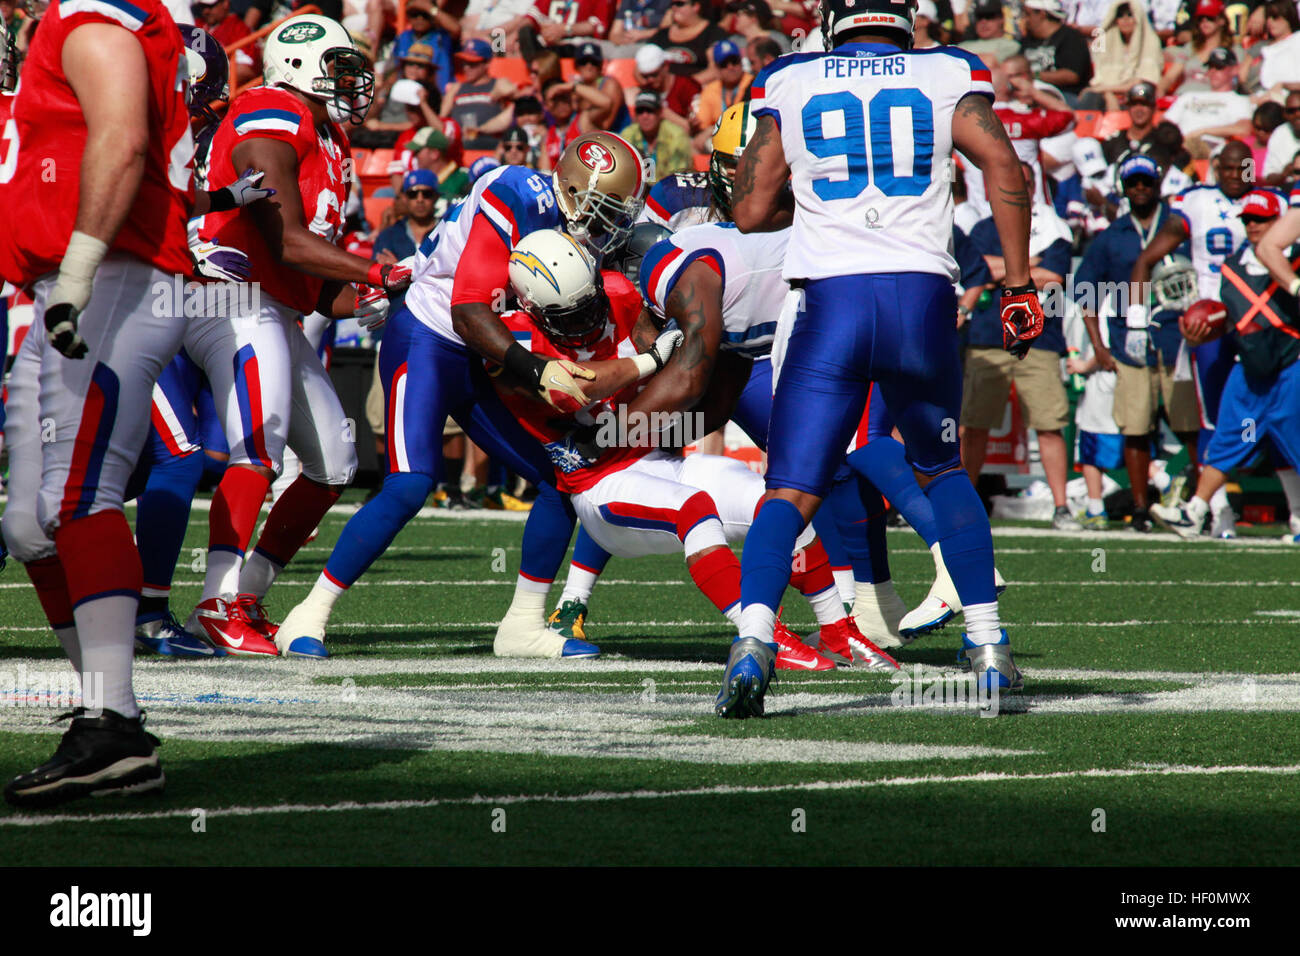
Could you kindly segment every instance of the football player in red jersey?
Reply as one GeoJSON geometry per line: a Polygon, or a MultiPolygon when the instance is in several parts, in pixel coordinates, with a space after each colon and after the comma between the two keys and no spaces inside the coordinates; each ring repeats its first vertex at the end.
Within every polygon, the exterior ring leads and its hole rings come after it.
{"type": "Polygon", "coordinates": [[[199,239],[243,251],[250,261],[250,279],[261,295],[227,315],[192,320],[184,342],[186,350],[207,372],[230,445],[229,466],[213,498],[204,595],[186,627],[233,654],[275,655],[274,630],[261,609],[260,599],[352,478],[357,463],[350,426],[324,367],[299,328],[298,316],[316,311],[335,316],[360,314],[373,325],[382,322],[388,307],[386,293],[406,287],[410,271],[401,266],[373,264],[338,247],[351,175],[348,142],[339,123],[362,123],[372,97],[374,79],[347,32],[334,20],[304,14],[286,21],[268,38],[264,56],[266,85],[237,97],[213,137],[208,174],[210,187],[222,187],[248,168],[264,172],[263,186],[278,191],[275,200],[206,216],[198,229],[199,239]],[[282,467],[285,444],[291,444],[303,462],[303,473],[276,502],[254,553],[244,559],[266,491],[282,467]]]}
{"type": "Polygon", "coordinates": [[[193,201],[191,137],[184,90],[182,49],[176,28],[159,0],[123,4],[101,0],[67,0],[48,9],[30,47],[6,136],[0,177],[0,275],[18,285],[34,285],[33,356],[40,387],[23,396],[40,431],[10,429],[11,499],[4,516],[5,539],[26,564],[44,610],[83,682],[83,702],[51,761],[9,782],[5,800],[20,807],[45,807],[89,794],[159,790],[165,781],[153,737],[145,732],[132,688],[133,627],[141,583],[140,559],[122,510],[123,491],[148,432],[151,390],[158,375],[180,346],[184,322],[169,310],[157,308],[151,289],[193,269],[185,248],[185,222],[193,201]]]}

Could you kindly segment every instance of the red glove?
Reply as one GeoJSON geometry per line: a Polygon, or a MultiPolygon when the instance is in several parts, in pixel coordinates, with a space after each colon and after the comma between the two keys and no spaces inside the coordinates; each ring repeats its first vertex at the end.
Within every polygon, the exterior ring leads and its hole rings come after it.
{"type": "Polygon", "coordinates": [[[1003,333],[1003,348],[1021,360],[1026,356],[1033,341],[1041,335],[1044,329],[1044,316],[1033,280],[1022,286],[1001,288],[1001,314],[1003,333]]]}
{"type": "Polygon", "coordinates": [[[375,263],[370,266],[367,278],[367,285],[382,288],[390,292],[403,290],[410,284],[412,277],[412,272],[409,267],[398,264],[387,264],[375,263]]]}

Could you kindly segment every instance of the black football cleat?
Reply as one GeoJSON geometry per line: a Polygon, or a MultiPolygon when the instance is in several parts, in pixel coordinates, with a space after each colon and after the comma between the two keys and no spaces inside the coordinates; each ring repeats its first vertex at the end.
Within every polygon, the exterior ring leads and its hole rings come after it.
{"type": "Polygon", "coordinates": [[[59,718],[74,718],[52,758],[32,771],[15,777],[4,789],[5,802],[22,809],[42,809],[83,797],[125,793],[161,792],[166,781],[156,751],[160,741],[143,729],[143,717],[128,719],[113,711],[105,710],[97,717],[86,716],[85,707],[59,718]]]}

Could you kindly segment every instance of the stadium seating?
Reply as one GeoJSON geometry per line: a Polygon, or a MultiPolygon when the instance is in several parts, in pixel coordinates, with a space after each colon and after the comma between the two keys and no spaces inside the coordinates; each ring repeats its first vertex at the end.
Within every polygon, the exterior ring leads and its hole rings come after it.
{"type": "Polygon", "coordinates": [[[489,62],[489,75],[495,78],[504,78],[518,86],[527,86],[532,82],[532,78],[527,61],[520,57],[494,57],[489,62]]]}
{"type": "Polygon", "coordinates": [[[386,209],[395,202],[392,198],[367,196],[364,200],[365,217],[375,232],[381,229],[382,217],[386,209]]]}

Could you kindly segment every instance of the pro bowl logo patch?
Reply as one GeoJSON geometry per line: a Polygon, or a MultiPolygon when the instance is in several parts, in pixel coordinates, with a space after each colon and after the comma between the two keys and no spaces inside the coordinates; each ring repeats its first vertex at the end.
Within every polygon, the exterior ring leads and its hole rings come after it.
{"type": "Polygon", "coordinates": [[[325,28],[317,23],[306,22],[304,23],[292,23],[284,27],[277,36],[278,40],[285,43],[305,43],[322,38],[325,34],[325,28]]]}
{"type": "Polygon", "coordinates": [[[577,155],[580,161],[585,165],[599,173],[610,173],[614,168],[615,160],[611,151],[599,143],[594,141],[583,144],[579,149],[577,155]]]}

